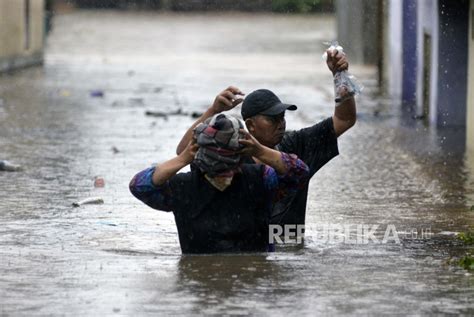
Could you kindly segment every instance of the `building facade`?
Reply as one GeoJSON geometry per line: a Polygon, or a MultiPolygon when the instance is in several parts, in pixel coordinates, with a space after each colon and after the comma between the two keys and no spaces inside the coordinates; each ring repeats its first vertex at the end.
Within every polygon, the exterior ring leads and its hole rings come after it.
{"type": "Polygon", "coordinates": [[[469,19],[469,37],[468,41],[469,45],[468,81],[468,96],[466,121],[467,143],[467,147],[471,157],[472,157],[472,169],[474,175],[474,0],[470,0],[469,19]]]}
{"type": "MultiPolygon", "coordinates": [[[[355,21],[368,21],[384,17],[384,22],[380,26],[385,30],[377,30],[384,36],[378,37],[360,38],[360,28],[356,27],[363,22],[356,22],[355,27],[350,27],[339,36],[351,38],[351,31],[358,43],[364,47],[382,44],[383,67],[378,69],[384,74],[379,77],[381,87],[396,101],[403,107],[404,111],[411,117],[424,120],[426,124],[439,129],[448,128],[465,129],[467,149],[474,150],[474,0],[391,0],[383,1],[383,10],[378,13],[377,17],[373,17],[373,11],[364,9],[364,1],[360,0],[351,3],[350,11],[359,12],[359,16],[355,21]],[[359,8],[353,7],[359,4],[359,8]]],[[[337,12],[338,24],[352,23],[351,19],[344,19],[344,15],[337,12]]]]}
{"type": "Polygon", "coordinates": [[[391,0],[388,4],[389,33],[390,44],[385,52],[386,59],[394,63],[392,69],[402,69],[401,73],[396,71],[388,74],[390,93],[394,96],[400,96],[402,104],[416,117],[423,118],[431,125],[438,127],[461,127],[466,126],[466,113],[468,102],[468,72],[469,52],[468,48],[470,15],[469,10],[470,0],[451,1],[447,0],[409,0],[397,1],[391,0]]]}
{"type": "Polygon", "coordinates": [[[43,59],[44,37],[45,22],[44,15],[44,0],[0,0],[0,72],[8,71],[14,69],[32,65],[42,63],[43,59]]]}

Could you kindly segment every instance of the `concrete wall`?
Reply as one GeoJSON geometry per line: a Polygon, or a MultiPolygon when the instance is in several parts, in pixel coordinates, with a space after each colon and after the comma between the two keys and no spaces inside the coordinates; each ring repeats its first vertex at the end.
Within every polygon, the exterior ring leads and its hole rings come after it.
{"type": "Polygon", "coordinates": [[[470,153],[471,160],[473,173],[474,176],[474,0],[470,0],[469,27],[469,36],[468,40],[469,46],[469,63],[468,70],[469,68],[468,85],[468,91],[467,114],[466,126],[467,140],[467,148],[470,153]]]}
{"type": "Polygon", "coordinates": [[[417,63],[417,13],[417,4],[416,0],[403,0],[402,9],[402,45],[403,49],[402,54],[403,65],[402,76],[402,102],[406,110],[413,113],[416,105],[416,85],[417,63]]]}
{"type": "MultiPolygon", "coordinates": [[[[413,116],[422,117],[431,124],[438,127],[465,127],[467,96],[467,79],[468,69],[459,65],[467,65],[468,60],[467,51],[467,38],[469,17],[468,8],[470,0],[459,0],[455,1],[443,0],[434,1],[430,0],[402,0],[402,27],[401,48],[396,37],[390,39],[390,51],[393,57],[398,57],[402,49],[402,74],[401,79],[402,103],[406,112],[413,116]]],[[[389,15],[394,21],[390,26],[395,28],[390,32],[391,36],[398,36],[399,4],[392,3],[389,7],[391,11],[389,15]]],[[[389,78],[394,81],[391,85],[393,90],[397,91],[397,82],[401,77],[395,72],[389,78]]],[[[399,61],[395,59],[392,70],[399,66],[399,61]]]]}
{"type": "Polygon", "coordinates": [[[446,126],[465,126],[466,120],[467,90],[468,52],[469,0],[459,0],[455,1],[447,0],[439,0],[438,8],[439,12],[439,59],[437,88],[438,94],[437,126],[441,127],[446,126]]]}
{"type": "Polygon", "coordinates": [[[403,8],[402,1],[398,0],[390,0],[387,5],[388,14],[387,15],[388,20],[387,35],[385,38],[385,46],[386,48],[384,56],[384,60],[386,63],[386,77],[388,81],[388,92],[392,98],[398,101],[401,101],[402,87],[402,77],[403,63],[402,56],[403,52],[402,39],[402,33],[403,27],[402,22],[403,8]]]}
{"type": "Polygon", "coordinates": [[[438,1],[426,0],[419,0],[417,8],[417,58],[416,97],[416,112],[418,116],[423,116],[433,124],[437,124],[438,110],[438,97],[437,88],[438,78],[438,70],[439,34],[438,1]],[[429,84],[426,85],[424,77],[424,68],[429,69],[429,84]],[[431,46],[425,47],[424,39],[425,35],[431,37],[431,46]],[[430,59],[427,59],[424,55],[425,49],[430,51],[430,59]],[[428,104],[429,114],[425,113],[424,103],[428,104]],[[430,95],[424,94],[425,89],[430,95]]]}
{"type": "Polygon", "coordinates": [[[0,72],[12,69],[42,62],[43,47],[44,39],[44,0],[0,0],[0,72]],[[29,3],[29,16],[27,21],[26,13],[27,3],[29,3]]]}
{"type": "MultiPolygon", "coordinates": [[[[469,178],[466,182],[474,182],[474,0],[470,0],[469,27],[469,36],[468,40],[469,46],[469,58],[468,95],[466,129],[466,141],[465,170],[468,172],[469,178]]],[[[466,192],[466,205],[474,205],[474,192],[470,191],[472,193],[466,192]]]]}
{"type": "Polygon", "coordinates": [[[349,1],[343,0],[336,0],[335,4],[337,23],[337,38],[350,58],[352,63],[373,64],[378,64],[378,59],[377,44],[379,32],[383,32],[383,30],[378,30],[378,19],[384,17],[378,17],[378,6],[381,1],[367,0],[353,0],[349,1]]]}
{"type": "Polygon", "coordinates": [[[171,10],[184,11],[192,11],[196,10],[200,11],[211,10],[232,10],[255,11],[271,11],[272,7],[272,0],[249,0],[245,1],[225,0],[173,0],[171,6],[171,10]]]}

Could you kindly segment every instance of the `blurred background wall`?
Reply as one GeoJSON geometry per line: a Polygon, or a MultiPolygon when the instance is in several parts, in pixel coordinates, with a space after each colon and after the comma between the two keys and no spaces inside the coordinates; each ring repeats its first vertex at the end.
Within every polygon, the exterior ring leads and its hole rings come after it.
{"type": "Polygon", "coordinates": [[[103,0],[99,1],[95,0],[70,0],[62,2],[68,2],[82,8],[119,8],[124,9],[136,7],[139,8],[150,8],[179,11],[218,11],[227,10],[250,11],[263,11],[286,12],[302,13],[317,12],[329,12],[333,11],[333,0],[249,0],[245,1],[225,0],[103,0]]]}
{"type": "Polygon", "coordinates": [[[45,4],[44,0],[0,0],[0,72],[35,64],[41,63],[43,59],[44,32],[45,28],[44,10],[45,4]]]}

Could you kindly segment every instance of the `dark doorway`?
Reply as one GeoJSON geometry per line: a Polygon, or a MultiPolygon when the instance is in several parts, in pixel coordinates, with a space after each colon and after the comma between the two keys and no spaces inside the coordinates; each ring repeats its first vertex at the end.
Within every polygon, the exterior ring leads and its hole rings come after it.
{"type": "Polygon", "coordinates": [[[431,82],[430,80],[431,76],[431,35],[424,32],[423,39],[423,85],[422,98],[423,96],[422,105],[422,114],[425,125],[429,125],[430,117],[429,119],[430,109],[430,96],[431,86],[430,88],[431,82]]]}
{"type": "Polygon", "coordinates": [[[30,4],[30,0],[25,0],[24,3],[24,36],[25,34],[24,41],[24,49],[29,51],[30,47],[30,42],[31,38],[30,29],[30,10],[31,12],[30,4]]]}

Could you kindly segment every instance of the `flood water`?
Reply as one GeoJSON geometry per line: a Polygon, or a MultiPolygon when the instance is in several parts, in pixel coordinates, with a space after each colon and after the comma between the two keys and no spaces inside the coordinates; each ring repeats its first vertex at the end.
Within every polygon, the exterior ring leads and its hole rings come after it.
{"type": "MultiPolygon", "coordinates": [[[[333,114],[332,78],[321,58],[323,42],[335,38],[335,22],[332,17],[229,14],[192,14],[182,15],[104,11],[77,11],[56,16],[53,31],[48,38],[44,67],[29,69],[0,77],[0,157],[25,166],[22,172],[0,174],[0,315],[113,315],[174,314],[282,315],[451,314],[474,315],[474,275],[448,262],[468,250],[451,235],[474,227],[474,212],[468,210],[474,203],[474,159],[463,152],[463,133],[455,130],[434,131],[420,122],[401,120],[397,101],[376,96],[374,68],[351,65],[351,70],[367,87],[358,101],[359,123],[339,139],[340,155],[318,172],[311,182],[306,221],[308,228],[304,245],[279,247],[275,253],[234,255],[181,256],[173,215],[148,208],[129,194],[128,182],[137,171],[173,156],[178,140],[194,120],[185,114],[162,117],[145,116],[145,111],[171,112],[181,109],[182,113],[203,112],[218,92],[233,84],[248,93],[262,87],[274,90],[283,100],[297,104],[300,110],[287,114],[287,128],[297,130],[333,114]],[[311,228],[322,224],[396,226],[401,242],[354,244],[317,239],[311,228]],[[96,196],[102,197],[106,203],[72,208],[73,201],[96,196]],[[105,178],[105,188],[93,188],[96,175],[105,178]],[[93,91],[103,92],[103,97],[92,97],[93,91]],[[433,235],[421,237],[429,229],[433,235]]],[[[384,230],[375,235],[383,238],[384,230]]]]}

